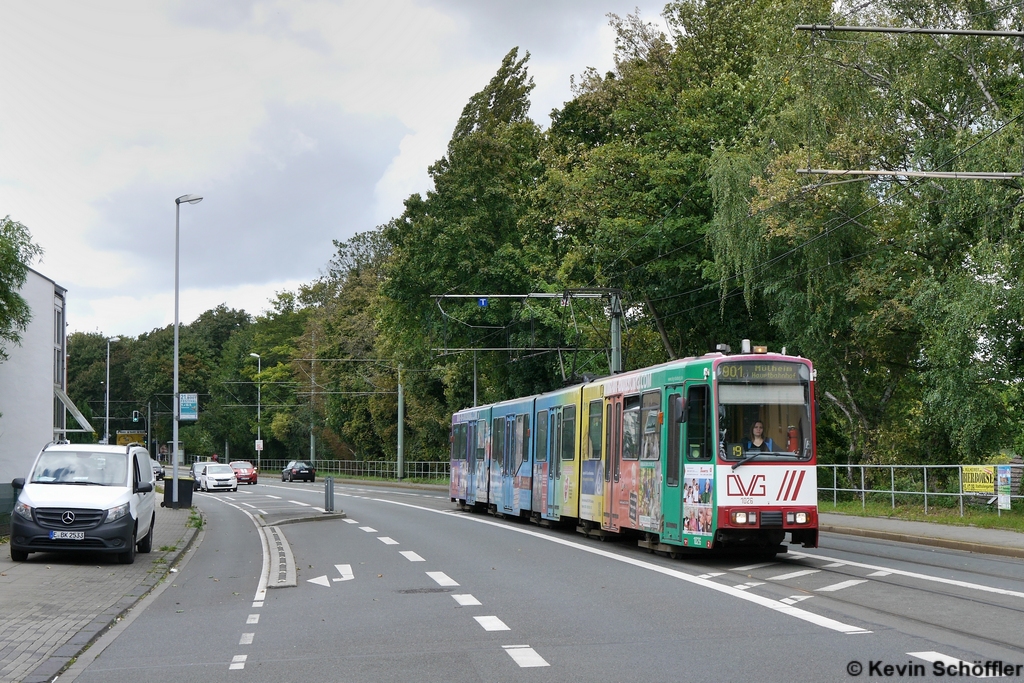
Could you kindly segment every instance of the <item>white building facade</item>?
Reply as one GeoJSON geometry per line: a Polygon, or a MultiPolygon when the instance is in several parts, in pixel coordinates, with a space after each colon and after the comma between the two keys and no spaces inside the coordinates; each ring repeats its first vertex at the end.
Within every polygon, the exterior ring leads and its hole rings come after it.
{"type": "Polygon", "coordinates": [[[28,269],[26,279],[19,292],[31,309],[31,321],[21,335],[21,344],[7,343],[4,348],[9,358],[0,364],[0,485],[10,482],[13,478],[26,476],[36,455],[44,445],[63,436],[67,429],[93,431],[66,395],[66,290],[36,271],[28,269]],[[66,415],[69,410],[75,418],[68,426],[66,415]]]}

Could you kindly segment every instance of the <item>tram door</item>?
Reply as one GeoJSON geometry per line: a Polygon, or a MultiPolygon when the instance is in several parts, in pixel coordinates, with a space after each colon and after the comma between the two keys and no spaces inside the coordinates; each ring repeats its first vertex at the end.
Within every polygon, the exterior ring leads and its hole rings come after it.
{"type": "Polygon", "coordinates": [[[547,518],[558,519],[558,492],[560,480],[560,459],[559,446],[561,442],[562,424],[562,408],[557,407],[549,409],[549,423],[551,427],[548,434],[548,448],[549,460],[547,494],[545,504],[547,518]]]}
{"type": "Polygon", "coordinates": [[[689,535],[689,546],[709,547],[714,527],[714,481],[715,469],[713,461],[714,451],[713,424],[710,397],[710,387],[704,383],[688,382],[685,386],[685,403],[682,444],[683,468],[680,494],[682,498],[683,534],[689,535]]]}
{"type": "Polygon", "coordinates": [[[516,430],[516,415],[509,415],[505,417],[504,456],[501,466],[501,503],[503,511],[512,513],[514,505],[514,480],[516,468],[517,451],[516,444],[517,439],[516,430]]]}
{"type": "Polygon", "coordinates": [[[683,493],[685,486],[681,485],[684,470],[683,459],[683,419],[685,390],[683,386],[667,386],[667,399],[666,436],[666,458],[664,476],[663,514],[664,530],[662,537],[666,540],[681,541],[684,521],[682,513],[683,507],[683,493]]]}
{"type": "Polygon", "coordinates": [[[622,486],[621,477],[623,402],[623,397],[619,395],[608,397],[606,405],[606,434],[607,442],[605,476],[605,508],[603,514],[602,528],[611,531],[618,531],[620,527],[619,520],[619,490],[622,486]]]}

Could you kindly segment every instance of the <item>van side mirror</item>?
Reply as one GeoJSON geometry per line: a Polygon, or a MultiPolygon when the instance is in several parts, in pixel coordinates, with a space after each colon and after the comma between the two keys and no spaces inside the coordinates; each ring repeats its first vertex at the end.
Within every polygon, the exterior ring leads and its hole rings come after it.
{"type": "Polygon", "coordinates": [[[153,484],[150,482],[139,482],[135,487],[135,493],[146,493],[154,491],[153,484]]]}
{"type": "Polygon", "coordinates": [[[25,479],[20,477],[12,480],[11,485],[16,490],[22,490],[25,485],[25,479]]]}

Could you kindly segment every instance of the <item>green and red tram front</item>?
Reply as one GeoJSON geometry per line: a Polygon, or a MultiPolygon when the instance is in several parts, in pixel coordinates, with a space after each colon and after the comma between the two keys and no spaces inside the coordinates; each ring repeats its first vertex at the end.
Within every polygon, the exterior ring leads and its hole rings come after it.
{"type": "Polygon", "coordinates": [[[777,546],[789,532],[793,543],[816,548],[818,532],[814,397],[814,371],[809,360],[792,357],[764,355],[722,358],[713,363],[715,405],[717,410],[718,440],[715,478],[717,517],[715,546],[759,546],[767,549],[777,546]]]}

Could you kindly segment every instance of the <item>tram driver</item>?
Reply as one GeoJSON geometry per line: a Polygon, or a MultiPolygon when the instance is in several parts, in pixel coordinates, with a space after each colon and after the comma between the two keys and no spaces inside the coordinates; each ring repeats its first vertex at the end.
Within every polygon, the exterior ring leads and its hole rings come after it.
{"type": "Polygon", "coordinates": [[[764,423],[760,420],[756,420],[751,429],[751,435],[744,446],[747,451],[752,451],[771,452],[775,450],[774,441],[769,437],[765,439],[764,430],[764,423]]]}

